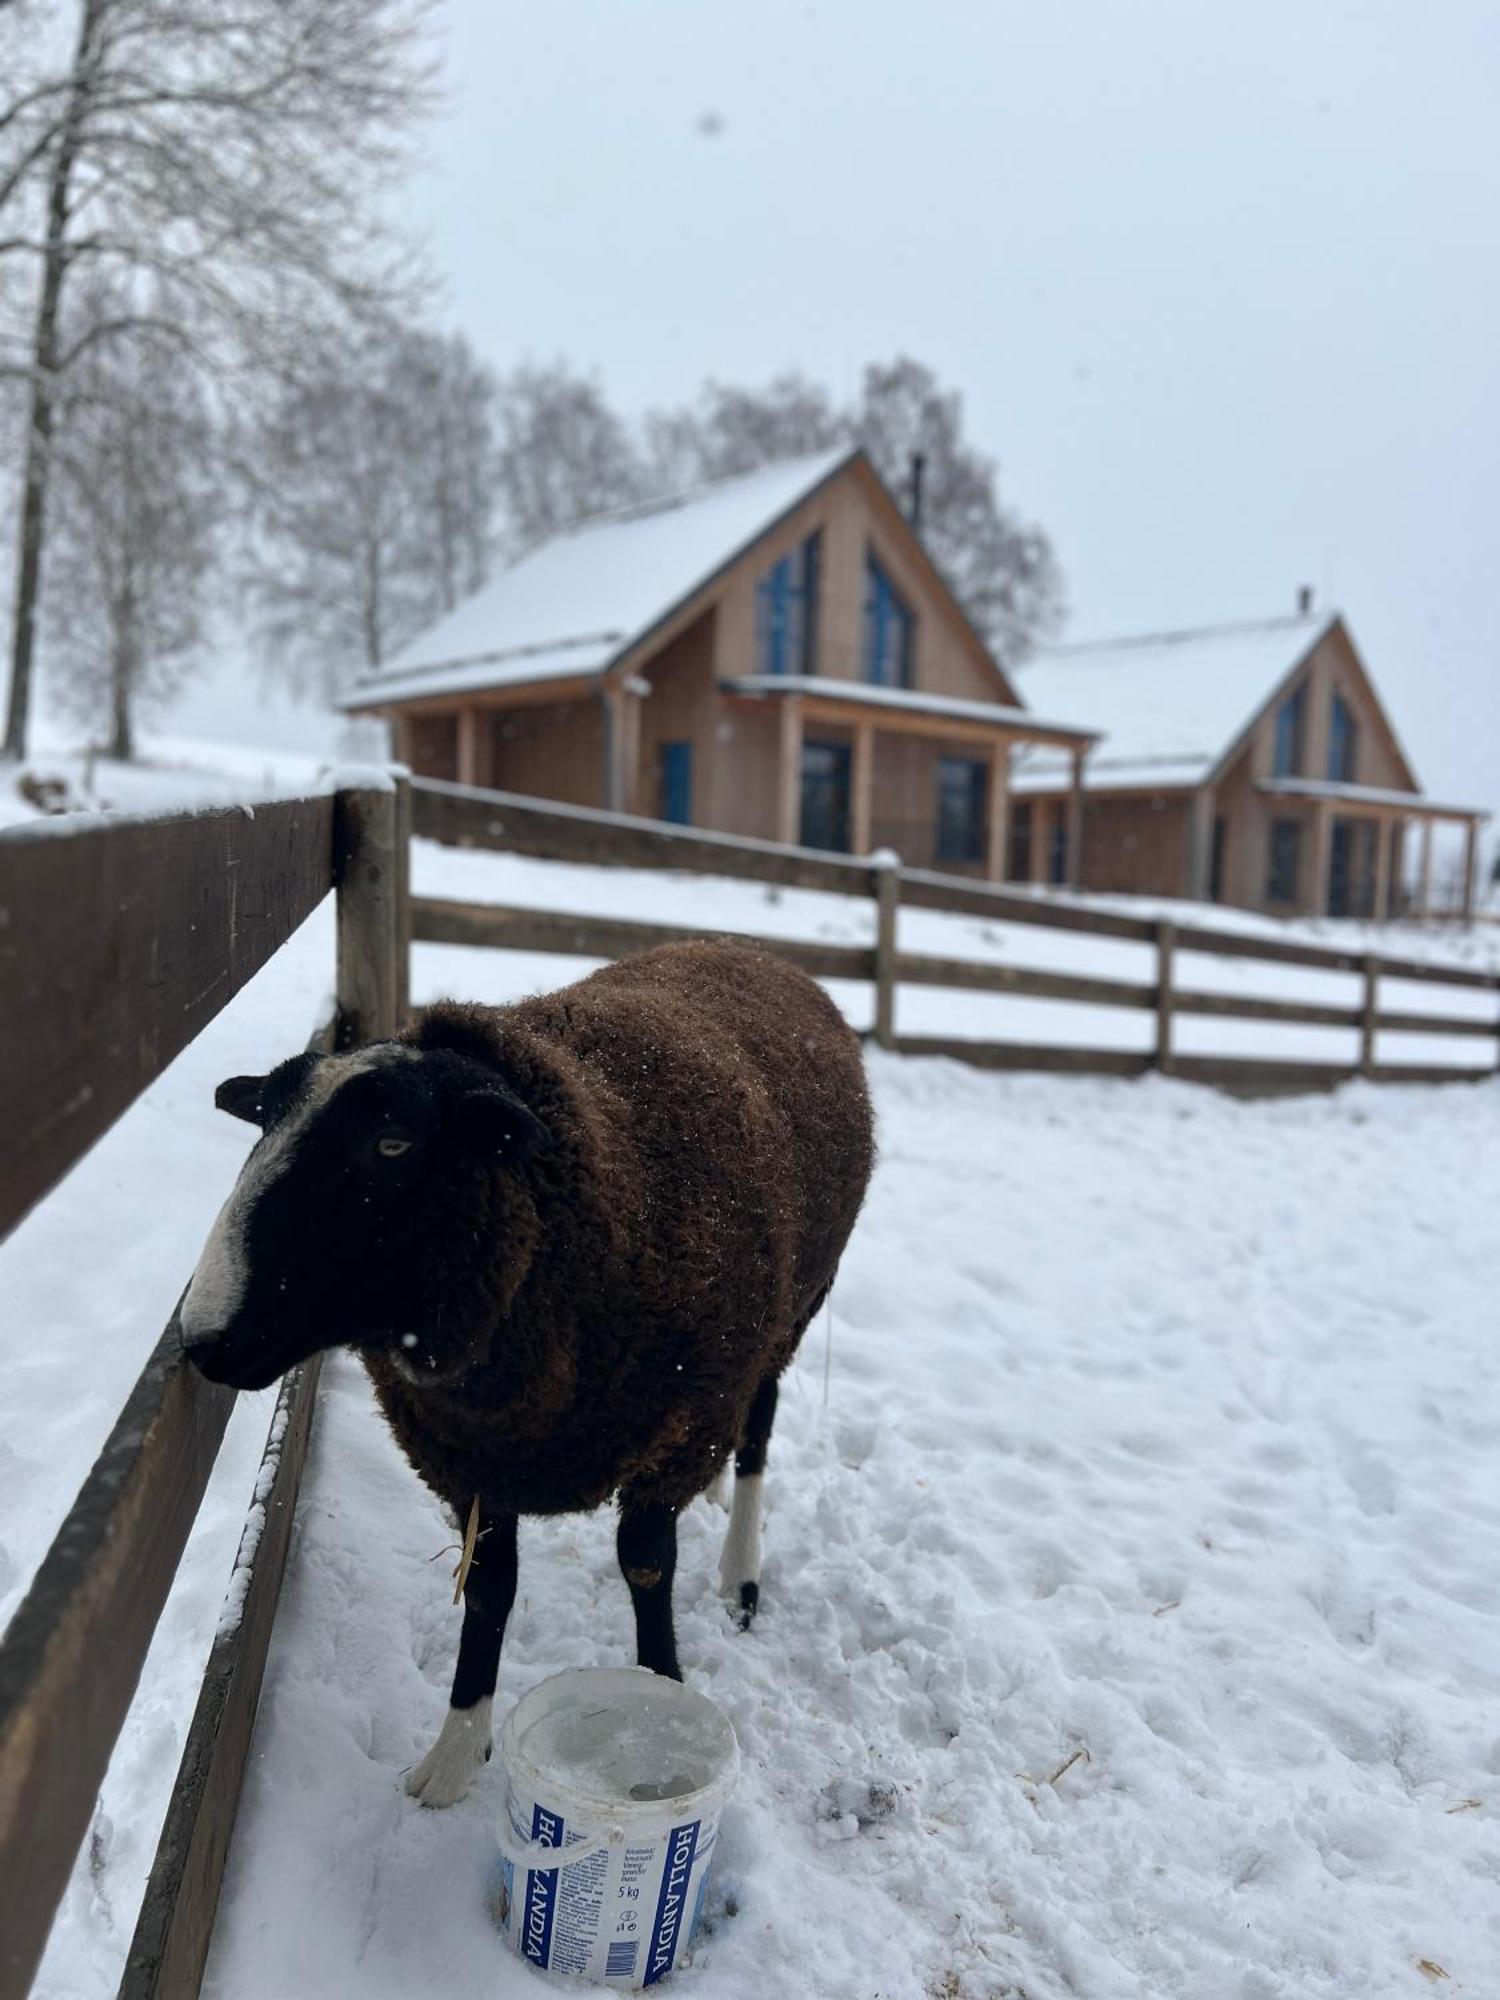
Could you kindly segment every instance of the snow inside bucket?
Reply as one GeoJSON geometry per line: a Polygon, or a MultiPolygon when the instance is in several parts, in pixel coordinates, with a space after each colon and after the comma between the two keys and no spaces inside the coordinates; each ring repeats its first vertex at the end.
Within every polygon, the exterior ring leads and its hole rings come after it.
{"type": "Polygon", "coordinates": [[[702,1909],[721,1813],[738,1777],[738,1747],[728,1716],[705,1696],[640,1668],[575,1670],[555,1676],[523,1695],[504,1722],[497,1749],[507,1793],[498,1837],[502,1863],[497,1912],[506,1937],[523,1959],[539,1969],[636,1989],[656,1984],[685,1958],[702,1909]]]}

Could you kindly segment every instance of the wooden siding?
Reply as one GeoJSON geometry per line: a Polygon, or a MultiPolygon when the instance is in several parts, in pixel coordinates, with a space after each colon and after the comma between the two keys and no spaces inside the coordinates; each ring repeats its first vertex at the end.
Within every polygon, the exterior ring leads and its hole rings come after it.
{"type": "Polygon", "coordinates": [[[1091,890],[1181,897],[1187,890],[1189,819],[1187,795],[1179,792],[1122,795],[1090,794],[1085,804],[1082,881],[1091,890]]]}
{"type": "Polygon", "coordinates": [[[480,748],[480,784],[566,803],[595,806],[602,804],[604,734],[601,702],[596,698],[483,712],[480,748]]]}

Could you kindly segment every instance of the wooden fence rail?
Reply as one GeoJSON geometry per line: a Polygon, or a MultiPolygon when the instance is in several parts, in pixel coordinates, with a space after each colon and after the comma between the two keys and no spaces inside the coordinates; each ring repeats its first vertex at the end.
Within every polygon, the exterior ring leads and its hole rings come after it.
{"type": "MultiPolygon", "coordinates": [[[[684,869],[875,900],[874,948],[715,930],[755,942],[820,977],[874,981],[874,1039],[883,1046],[952,1054],[988,1066],[1136,1074],[1152,1068],[1246,1092],[1326,1087],[1359,1073],[1382,1080],[1470,1080],[1489,1071],[1475,1067],[1379,1063],[1378,1036],[1390,1032],[1497,1041],[1500,1021],[1380,1009],[1380,984],[1391,978],[1500,995],[1500,976],[1486,972],[1089,908],[930,871],[904,868],[892,857],[835,856],[420,779],[412,785],[412,831],[424,837],[551,860],[611,867],[684,869]],[[1155,1037],[1150,1053],[898,1035],[896,1000],[902,986],[928,986],[1155,1013],[1155,1037]],[[901,950],[897,930],[902,907],[1138,944],[1153,951],[1155,978],[1148,982],[901,950]],[[1358,1061],[1338,1063],[1182,1055],[1175,1042],[1177,1023],[1186,1016],[1349,1030],[1358,1037],[1358,1061]],[[1345,1005],[1198,989],[1181,984],[1185,953],[1358,975],[1362,999],[1345,1005]]],[[[702,927],[418,897],[411,901],[411,939],[603,958],[705,933],[702,927]]]]}
{"type": "MultiPolygon", "coordinates": [[[[0,1168],[0,1234],[6,1233],[210,1021],[331,890],[339,895],[336,1032],[341,1043],[392,1032],[397,1022],[397,793],[374,789],[206,814],[20,829],[0,837],[0,1110],[9,1141],[0,1168]]],[[[0,1873],[7,1916],[0,1944],[0,2000],[27,1994],[217,1455],[235,1393],[209,1383],[183,1362],[175,1310],[0,1643],[0,1873]]],[[[196,1995],[249,1741],[312,1410],[315,1368],[284,1391],[266,1527],[254,1550],[241,1549],[244,1614],[217,1639],[121,1993],[196,1995]]]]}

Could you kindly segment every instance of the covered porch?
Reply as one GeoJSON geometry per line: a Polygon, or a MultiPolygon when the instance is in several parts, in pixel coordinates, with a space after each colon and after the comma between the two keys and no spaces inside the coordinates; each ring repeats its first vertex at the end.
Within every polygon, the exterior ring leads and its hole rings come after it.
{"type": "Polygon", "coordinates": [[[1261,780],[1256,788],[1275,812],[1294,812],[1305,831],[1310,856],[1302,903],[1309,914],[1362,917],[1383,921],[1399,915],[1456,915],[1466,922],[1472,920],[1475,900],[1479,827],[1490,817],[1484,810],[1432,802],[1417,794],[1328,781],[1290,778],[1261,780]],[[1456,894],[1436,895],[1434,864],[1435,827],[1456,826],[1462,830],[1462,856],[1457,873],[1456,894]],[[1413,885],[1407,890],[1408,842],[1415,836],[1420,843],[1413,885]]]}
{"type": "Polygon", "coordinates": [[[1023,879],[1077,886],[1082,840],[1083,772],[1093,733],[1047,723],[1018,708],[824,678],[754,677],[720,683],[722,694],[734,704],[773,704],[777,715],[775,771],[775,837],[782,842],[859,855],[891,849],[908,864],[1000,882],[1016,874],[1017,833],[1025,831],[1023,879]],[[1069,757],[1072,782],[1056,813],[1056,830],[1048,837],[1035,832],[1030,802],[1020,810],[1024,829],[1011,810],[1011,755],[1018,744],[1061,750],[1069,757]]]}

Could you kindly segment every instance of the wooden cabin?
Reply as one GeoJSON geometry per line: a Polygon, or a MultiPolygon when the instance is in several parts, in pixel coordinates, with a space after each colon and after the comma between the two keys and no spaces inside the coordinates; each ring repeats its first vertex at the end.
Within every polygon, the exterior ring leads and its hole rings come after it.
{"type": "Polygon", "coordinates": [[[1022,873],[1068,882],[1077,866],[1084,761],[1097,733],[1087,721],[1054,724],[1031,713],[939,575],[918,537],[862,450],[842,449],[764,468],[672,499],[587,520],[536,547],[345,697],[345,708],[390,719],[397,755],[419,774],[857,855],[892,848],[909,864],[1000,879],[1017,857],[1008,815],[1011,762],[1019,747],[1060,757],[1065,779],[1037,817],[1048,823],[1022,873]]]}
{"type": "MultiPolygon", "coordinates": [[[[1085,889],[1213,900],[1273,915],[1318,914],[1380,918],[1433,905],[1433,828],[1452,824],[1463,830],[1461,913],[1471,915],[1480,809],[1427,800],[1342,616],[1305,612],[1293,617],[1043,651],[1021,670],[1020,686],[1050,714],[1087,721],[1105,737],[1088,767],[1081,877],[1085,889]]],[[[1070,769],[1044,750],[1013,774],[1012,839],[1021,839],[1030,812],[1055,813],[1071,782],[1070,769]]]]}

